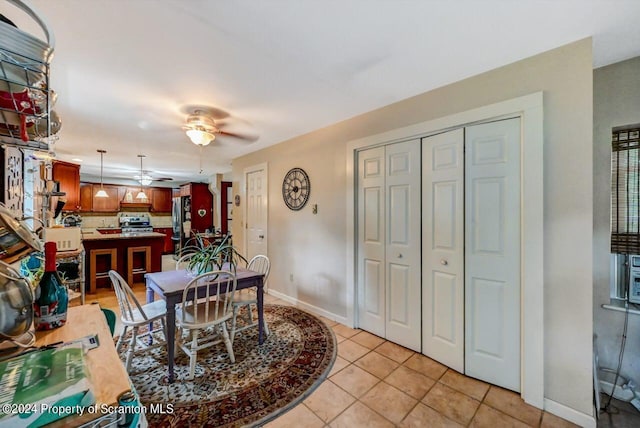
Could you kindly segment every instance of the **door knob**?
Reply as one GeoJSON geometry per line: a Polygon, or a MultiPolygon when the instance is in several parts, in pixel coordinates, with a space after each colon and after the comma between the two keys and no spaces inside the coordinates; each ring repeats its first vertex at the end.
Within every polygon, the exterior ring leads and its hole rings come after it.
{"type": "Polygon", "coordinates": [[[258,236],[260,239],[264,239],[264,235],[260,235],[258,236]]]}
{"type": "Polygon", "coordinates": [[[400,259],[404,257],[403,256],[400,252],[398,255],[399,260],[400,259]]]}
{"type": "Polygon", "coordinates": [[[441,259],[440,263],[445,266],[448,265],[448,261],[445,259],[441,259]]]}

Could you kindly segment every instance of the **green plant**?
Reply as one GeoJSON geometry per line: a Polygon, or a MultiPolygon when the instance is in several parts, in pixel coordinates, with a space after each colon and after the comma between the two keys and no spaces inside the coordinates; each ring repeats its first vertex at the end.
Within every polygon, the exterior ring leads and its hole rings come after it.
{"type": "Polygon", "coordinates": [[[235,272],[237,264],[241,262],[247,263],[246,257],[245,259],[232,244],[229,235],[225,236],[219,243],[212,243],[196,234],[196,236],[187,242],[181,254],[190,256],[187,269],[197,275],[210,271],[225,268],[235,272]]]}

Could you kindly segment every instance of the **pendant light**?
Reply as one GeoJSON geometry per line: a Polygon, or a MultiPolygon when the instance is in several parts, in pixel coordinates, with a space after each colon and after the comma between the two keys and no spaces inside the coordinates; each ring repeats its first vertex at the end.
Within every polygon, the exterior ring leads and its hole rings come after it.
{"type": "MultiPolygon", "coordinates": [[[[139,193],[136,195],[136,199],[145,200],[147,199],[147,197],[143,190],[142,186],[142,182],[139,193]]],[[[143,174],[143,164],[142,166],[143,158],[146,156],[144,155],[138,155],[138,156],[140,159],[140,175],[142,178],[143,174]]]]}
{"type": "Polygon", "coordinates": [[[100,189],[95,195],[95,197],[104,198],[108,197],[108,195],[104,189],[103,186],[103,156],[106,151],[98,148],[97,152],[99,152],[101,157],[101,162],[100,183],[100,189]]]}

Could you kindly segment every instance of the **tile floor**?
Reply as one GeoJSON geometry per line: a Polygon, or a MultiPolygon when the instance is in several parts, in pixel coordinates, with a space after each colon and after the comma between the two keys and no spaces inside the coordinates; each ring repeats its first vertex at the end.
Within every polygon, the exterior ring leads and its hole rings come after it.
{"type": "MultiPolygon", "coordinates": [[[[321,317],[325,323],[333,329],[338,342],[338,355],[328,378],[305,400],[264,427],[269,428],[301,427],[310,428],[318,427],[347,428],[407,427],[571,427],[576,425],[524,403],[517,394],[462,375],[425,356],[358,329],[353,329],[321,317]]],[[[97,302],[118,312],[116,297],[111,289],[99,289],[97,294],[87,296],[87,303],[97,302]]],[[[164,269],[173,269],[175,261],[164,255],[163,263],[164,269]]],[[[142,302],[145,298],[144,287],[136,286],[135,293],[142,302]]],[[[265,296],[266,303],[289,304],[271,296],[265,296]]]]}

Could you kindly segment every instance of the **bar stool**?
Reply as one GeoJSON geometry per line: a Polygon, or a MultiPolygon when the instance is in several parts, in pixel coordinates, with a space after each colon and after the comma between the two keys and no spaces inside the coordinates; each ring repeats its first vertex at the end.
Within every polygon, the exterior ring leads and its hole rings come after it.
{"type": "Polygon", "coordinates": [[[132,287],[134,283],[133,278],[134,274],[143,274],[148,272],[151,268],[151,246],[140,246],[136,247],[129,247],[127,251],[127,281],[132,287]],[[144,253],[143,259],[144,261],[144,265],[139,267],[135,267],[135,255],[139,253],[144,253]]]}
{"type": "Polygon", "coordinates": [[[117,249],[113,248],[114,249],[94,249],[90,250],[90,263],[89,270],[90,274],[89,289],[89,293],[96,293],[97,279],[102,278],[109,278],[108,274],[109,270],[117,270],[117,249]],[[109,263],[110,267],[104,271],[100,272],[96,271],[98,264],[98,256],[109,256],[109,263]]]}

